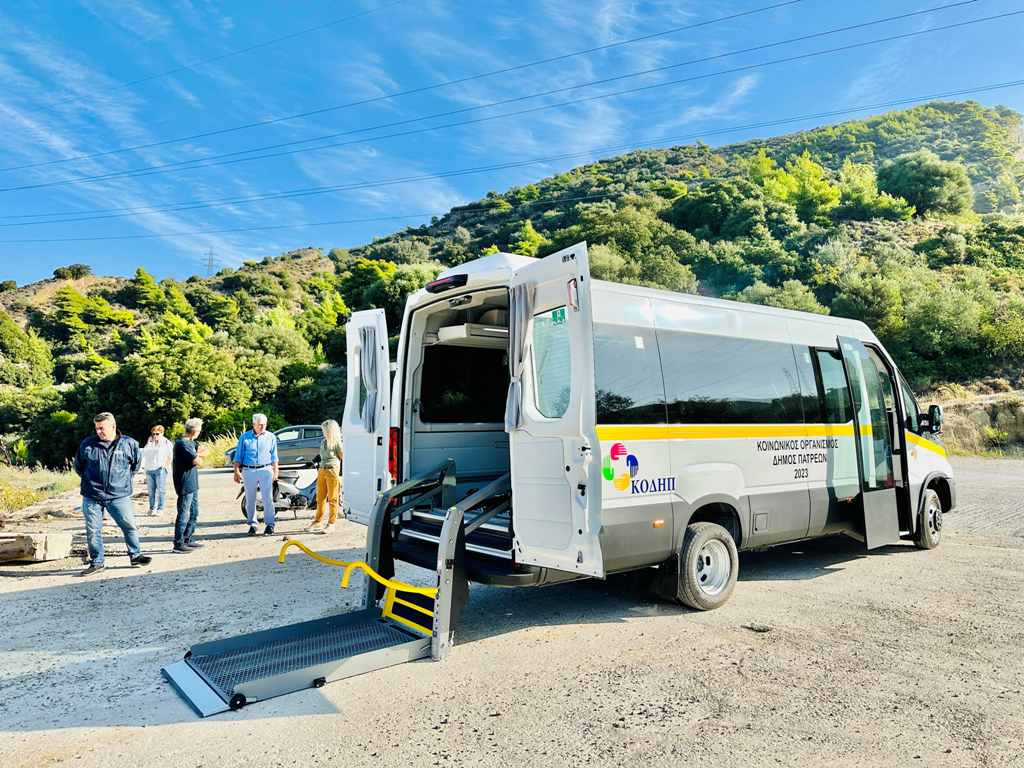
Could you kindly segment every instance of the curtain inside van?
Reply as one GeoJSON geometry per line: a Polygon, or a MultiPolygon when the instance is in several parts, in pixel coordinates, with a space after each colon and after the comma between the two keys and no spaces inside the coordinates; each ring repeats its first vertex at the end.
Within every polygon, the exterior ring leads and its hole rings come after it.
{"type": "Polygon", "coordinates": [[[521,378],[525,368],[528,351],[527,329],[533,310],[534,286],[526,284],[513,286],[510,292],[509,339],[508,355],[510,379],[505,412],[505,431],[512,432],[522,424],[522,403],[523,391],[521,378]]]}
{"type": "Polygon", "coordinates": [[[364,428],[371,433],[375,431],[375,423],[378,391],[377,382],[376,328],[364,326],[360,328],[360,374],[366,393],[366,400],[361,414],[364,428]]]}

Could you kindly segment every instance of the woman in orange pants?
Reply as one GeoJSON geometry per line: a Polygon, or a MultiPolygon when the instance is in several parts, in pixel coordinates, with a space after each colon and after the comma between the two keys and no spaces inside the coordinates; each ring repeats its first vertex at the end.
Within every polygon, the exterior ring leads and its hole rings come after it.
{"type": "Polygon", "coordinates": [[[325,534],[332,532],[337,517],[340,504],[341,478],[341,463],[343,458],[342,435],[339,425],[334,419],[324,421],[321,426],[324,435],[319,452],[320,462],[317,480],[317,511],[313,521],[307,530],[325,534]],[[330,509],[327,525],[321,529],[320,524],[327,505],[330,509]]]}

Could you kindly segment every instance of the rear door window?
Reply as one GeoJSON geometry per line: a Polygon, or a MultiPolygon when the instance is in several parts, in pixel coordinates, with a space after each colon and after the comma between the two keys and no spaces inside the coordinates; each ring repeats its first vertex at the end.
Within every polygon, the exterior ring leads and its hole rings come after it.
{"type": "Polygon", "coordinates": [[[572,369],[566,307],[560,307],[534,316],[532,337],[535,405],[540,413],[547,418],[561,418],[566,412],[570,401],[572,369]]]}

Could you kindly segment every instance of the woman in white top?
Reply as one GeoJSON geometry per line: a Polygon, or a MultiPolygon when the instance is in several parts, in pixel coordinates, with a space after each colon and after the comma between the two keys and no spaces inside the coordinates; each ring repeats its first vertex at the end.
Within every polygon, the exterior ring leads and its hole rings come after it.
{"type": "Polygon", "coordinates": [[[149,439],[142,449],[143,466],[146,472],[149,497],[149,515],[155,515],[163,511],[165,500],[165,490],[166,478],[172,461],[173,447],[171,441],[164,436],[164,427],[156,424],[151,430],[149,439]]]}

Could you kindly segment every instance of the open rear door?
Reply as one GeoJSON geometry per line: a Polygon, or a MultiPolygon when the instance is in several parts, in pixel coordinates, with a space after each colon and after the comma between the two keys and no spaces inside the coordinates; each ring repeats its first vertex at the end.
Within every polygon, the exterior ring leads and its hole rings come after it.
{"type": "Polygon", "coordinates": [[[863,509],[864,537],[868,549],[900,542],[897,495],[895,484],[894,459],[882,383],[866,348],[859,340],[849,337],[837,337],[853,401],[855,415],[854,425],[863,509]]]}
{"type": "Polygon", "coordinates": [[[589,264],[585,242],[518,269],[510,283],[510,364],[512,380],[506,412],[506,429],[510,435],[514,544],[517,562],[601,577],[605,574],[600,544],[600,486],[591,450],[594,433],[594,362],[589,264]]]}
{"type": "Polygon", "coordinates": [[[347,393],[342,424],[344,449],[342,496],[346,515],[356,522],[367,524],[378,495],[390,486],[390,477],[387,466],[390,412],[388,333],[384,309],[373,309],[353,313],[347,327],[347,393]]]}

